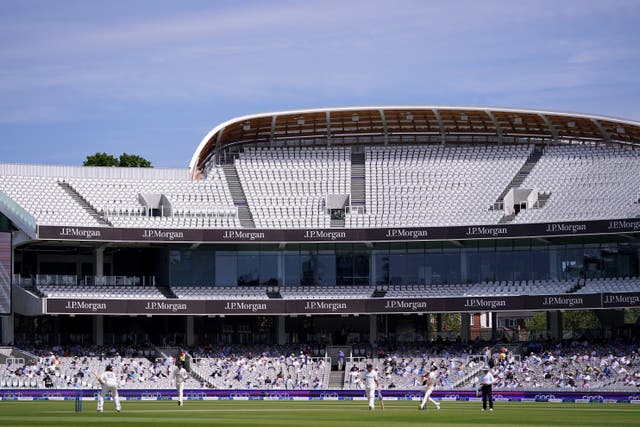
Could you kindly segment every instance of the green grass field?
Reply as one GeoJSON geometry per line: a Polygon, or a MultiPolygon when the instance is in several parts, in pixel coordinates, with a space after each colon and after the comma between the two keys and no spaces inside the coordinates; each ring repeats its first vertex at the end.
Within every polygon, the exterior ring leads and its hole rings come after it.
{"type": "Polygon", "coordinates": [[[428,411],[419,411],[417,402],[403,401],[385,401],[385,410],[368,411],[364,401],[187,401],[184,407],[178,407],[175,401],[123,401],[123,411],[116,414],[110,401],[105,403],[105,412],[101,414],[96,413],[95,402],[84,402],[84,412],[74,413],[74,401],[0,401],[0,425],[5,426],[115,426],[232,426],[236,427],[245,426],[322,426],[326,427],[357,426],[369,427],[382,426],[532,426],[538,427],[549,426],[640,426],[640,405],[620,404],[497,403],[495,412],[481,412],[478,402],[459,402],[443,401],[440,412],[431,407],[428,411]]]}

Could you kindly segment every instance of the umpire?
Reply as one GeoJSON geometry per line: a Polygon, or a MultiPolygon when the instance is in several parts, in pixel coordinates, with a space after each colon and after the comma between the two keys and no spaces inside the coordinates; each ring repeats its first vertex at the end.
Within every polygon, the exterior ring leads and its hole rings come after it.
{"type": "Polygon", "coordinates": [[[495,380],[493,375],[487,365],[483,369],[484,373],[481,379],[481,384],[482,402],[483,406],[482,411],[486,411],[487,399],[489,402],[489,410],[493,412],[493,407],[492,386],[495,380]]]}

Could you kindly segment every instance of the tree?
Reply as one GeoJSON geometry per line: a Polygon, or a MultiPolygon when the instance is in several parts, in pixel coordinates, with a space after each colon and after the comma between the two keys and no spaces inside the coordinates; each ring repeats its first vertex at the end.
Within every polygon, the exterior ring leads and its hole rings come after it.
{"type": "Polygon", "coordinates": [[[152,166],[151,162],[144,158],[140,156],[132,154],[122,153],[119,158],[119,167],[144,167],[148,168],[152,166]]]}
{"type": "Polygon", "coordinates": [[[122,167],[153,167],[150,161],[140,156],[133,154],[122,153],[118,158],[112,155],[102,152],[98,152],[93,155],[87,156],[87,159],[83,162],[83,166],[105,166],[109,167],[113,166],[122,167]]]}
{"type": "Polygon", "coordinates": [[[563,312],[563,330],[578,331],[601,329],[602,326],[599,320],[593,311],[583,310],[579,310],[575,311],[567,311],[563,312]]]}
{"type": "Polygon", "coordinates": [[[98,152],[93,155],[87,157],[87,159],[83,162],[83,166],[119,166],[119,161],[113,156],[104,152],[98,152]]]}

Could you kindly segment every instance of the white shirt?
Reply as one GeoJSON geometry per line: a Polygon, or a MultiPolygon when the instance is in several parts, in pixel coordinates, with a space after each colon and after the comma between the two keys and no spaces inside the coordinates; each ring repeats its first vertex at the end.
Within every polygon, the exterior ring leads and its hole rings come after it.
{"type": "Polygon", "coordinates": [[[367,371],[365,375],[365,387],[369,389],[375,389],[377,380],[378,379],[378,375],[376,371],[372,370],[373,371],[367,371]]]}
{"type": "Polygon", "coordinates": [[[117,385],[117,379],[115,375],[112,371],[105,371],[100,377],[101,383],[111,387],[116,387],[117,385]]]}
{"type": "Polygon", "coordinates": [[[436,371],[430,371],[427,377],[427,388],[434,388],[435,386],[436,378],[437,376],[436,371]]]}
{"type": "Polygon", "coordinates": [[[495,380],[493,374],[489,371],[487,371],[483,376],[481,380],[481,384],[484,385],[493,385],[493,384],[495,380]]]}
{"type": "Polygon", "coordinates": [[[180,384],[186,381],[186,380],[188,376],[187,371],[183,368],[177,368],[174,372],[174,379],[176,383],[176,384],[180,384]]]}

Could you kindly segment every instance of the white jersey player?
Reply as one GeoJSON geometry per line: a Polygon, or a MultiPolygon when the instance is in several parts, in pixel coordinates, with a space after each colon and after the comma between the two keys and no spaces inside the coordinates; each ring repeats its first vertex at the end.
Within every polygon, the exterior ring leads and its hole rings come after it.
{"type": "Polygon", "coordinates": [[[179,406],[183,406],[183,394],[184,384],[188,377],[188,374],[184,367],[182,362],[178,362],[175,369],[174,374],[174,380],[176,388],[178,395],[179,406]]]}
{"type": "Polygon", "coordinates": [[[434,365],[432,365],[428,374],[424,375],[425,394],[424,395],[420,405],[420,410],[426,410],[426,406],[428,401],[432,402],[439,411],[440,407],[440,404],[430,397],[435,387],[436,382],[437,378],[437,367],[434,365]]]}
{"type": "Polygon", "coordinates": [[[106,368],[104,373],[97,378],[102,387],[101,391],[98,395],[97,412],[103,412],[104,406],[104,400],[108,393],[111,392],[114,403],[115,409],[119,413],[121,409],[120,401],[117,388],[118,382],[116,375],[113,373],[113,369],[111,365],[108,365],[106,368]]]}
{"type": "Polygon", "coordinates": [[[367,364],[367,371],[365,375],[365,393],[368,399],[368,405],[370,410],[374,410],[375,394],[376,388],[379,387],[379,381],[377,372],[373,368],[372,364],[367,364]]]}

